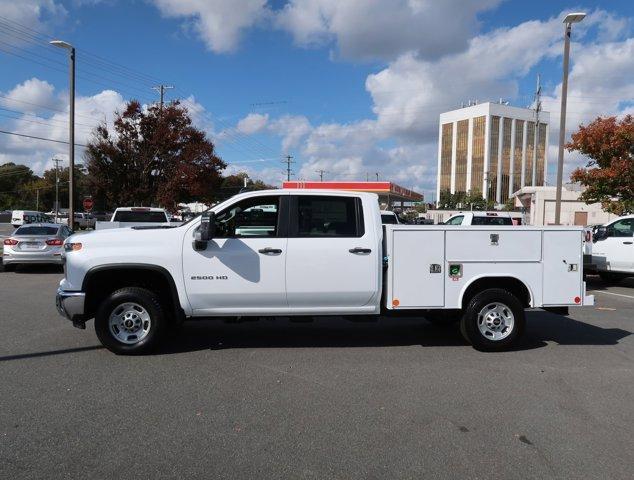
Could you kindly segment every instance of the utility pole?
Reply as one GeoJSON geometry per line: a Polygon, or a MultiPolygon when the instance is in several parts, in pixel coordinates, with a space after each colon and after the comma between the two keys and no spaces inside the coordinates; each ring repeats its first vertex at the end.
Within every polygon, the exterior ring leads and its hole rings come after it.
{"type": "Polygon", "coordinates": [[[379,179],[379,172],[377,172],[375,173],[376,177],[376,180],[378,183],[379,179]]]}
{"type": "Polygon", "coordinates": [[[55,164],[55,221],[57,224],[59,212],[59,162],[62,160],[56,157],[52,159],[55,164]]]}
{"type": "MultiPolygon", "coordinates": [[[[538,152],[539,142],[539,119],[541,108],[541,93],[540,76],[538,73],[537,80],[537,86],[535,94],[535,124],[534,139],[533,154],[532,171],[531,173],[532,177],[530,186],[536,186],[536,173],[538,152]]],[[[525,177],[525,185],[529,182],[525,177]]]]}
{"type": "Polygon", "coordinates": [[[293,157],[291,155],[287,155],[283,161],[283,162],[287,164],[286,173],[287,171],[287,181],[290,181],[290,179],[292,172],[291,168],[291,164],[296,163],[293,161],[293,157]]]}
{"type": "Polygon", "coordinates": [[[323,182],[323,178],[325,173],[329,173],[328,171],[321,169],[319,170],[317,170],[316,173],[318,173],[320,177],[320,182],[323,182]]]}
{"type": "Polygon", "coordinates": [[[165,90],[169,89],[173,89],[175,87],[172,85],[166,85],[162,84],[157,86],[152,87],[152,89],[158,92],[159,92],[160,98],[160,110],[162,113],[164,102],[164,98],[165,90]]]}
{"type": "Polygon", "coordinates": [[[39,211],[39,188],[36,188],[36,211],[40,212],[39,211]]]}
{"type": "Polygon", "coordinates": [[[366,182],[369,182],[369,174],[370,173],[366,172],[366,182]]]}

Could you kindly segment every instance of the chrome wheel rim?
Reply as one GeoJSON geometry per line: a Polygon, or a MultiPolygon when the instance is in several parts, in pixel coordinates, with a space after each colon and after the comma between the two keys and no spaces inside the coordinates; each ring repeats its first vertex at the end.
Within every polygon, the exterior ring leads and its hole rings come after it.
{"type": "Polygon", "coordinates": [[[512,310],[505,304],[497,302],[493,302],[482,308],[478,314],[477,321],[480,333],[486,338],[492,341],[499,341],[507,337],[512,333],[514,326],[514,316],[512,310]]]}
{"type": "Polygon", "coordinates": [[[127,302],[121,304],[114,308],[109,318],[109,330],[112,336],[121,343],[132,345],[142,341],[149,333],[151,326],[151,317],[145,308],[136,303],[131,302],[127,302]]]}

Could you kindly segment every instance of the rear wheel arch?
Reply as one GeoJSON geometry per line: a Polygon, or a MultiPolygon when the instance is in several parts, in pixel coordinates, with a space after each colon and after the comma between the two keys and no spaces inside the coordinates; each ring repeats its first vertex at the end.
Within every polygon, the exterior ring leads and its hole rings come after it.
{"type": "Polygon", "coordinates": [[[115,264],[94,267],[87,272],[82,283],[82,291],[86,293],[85,305],[87,318],[94,317],[102,301],[115,291],[125,287],[136,287],[145,288],[156,293],[161,299],[166,311],[178,322],[184,320],[185,314],[181,306],[178,291],[174,279],[168,270],[161,266],[144,264],[115,264]]]}
{"type": "Polygon", "coordinates": [[[460,303],[462,309],[466,308],[475,295],[485,290],[495,288],[506,290],[517,298],[524,308],[528,308],[535,303],[533,294],[527,285],[522,281],[515,277],[509,276],[484,276],[475,279],[465,287],[461,296],[460,303]]]}

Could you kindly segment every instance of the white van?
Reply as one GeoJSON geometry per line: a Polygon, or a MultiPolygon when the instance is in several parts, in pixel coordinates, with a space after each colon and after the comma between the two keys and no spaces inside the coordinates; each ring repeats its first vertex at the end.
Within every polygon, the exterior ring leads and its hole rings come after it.
{"type": "Polygon", "coordinates": [[[11,223],[14,228],[17,228],[25,224],[34,223],[46,223],[49,219],[43,212],[33,211],[17,210],[13,210],[11,218],[11,223]]]}

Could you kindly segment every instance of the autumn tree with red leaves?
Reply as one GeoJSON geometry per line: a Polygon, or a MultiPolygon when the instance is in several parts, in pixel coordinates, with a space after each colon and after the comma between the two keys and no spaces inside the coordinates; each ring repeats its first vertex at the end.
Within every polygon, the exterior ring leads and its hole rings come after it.
{"type": "Polygon", "coordinates": [[[634,119],[630,114],[619,120],[615,117],[598,118],[586,126],[580,126],[579,130],[572,135],[572,141],[565,146],[570,151],[577,151],[590,158],[585,168],[578,168],[572,173],[571,179],[587,187],[580,197],[587,203],[601,203],[604,210],[619,215],[634,212],[634,119]]]}
{"type": "Polygon", "coordinates": [[[160,205],[174,212],[178,203],[195,200],[207,203],[214,201],[221,179],[221,172],[227,165],[216,155],[214,145],[206,136],[205,132],[193,126],[187,109],[175,101],[161,108],[157,104],[144,109],[138,101],[130,101],[122,113],[117,112],[113,132],[109,131],[106,125],[101,125],[96,128],[86,150],[85,157],[90,191],[100,208],[108,209],[120,206],[149,206],[160,205]]]}

